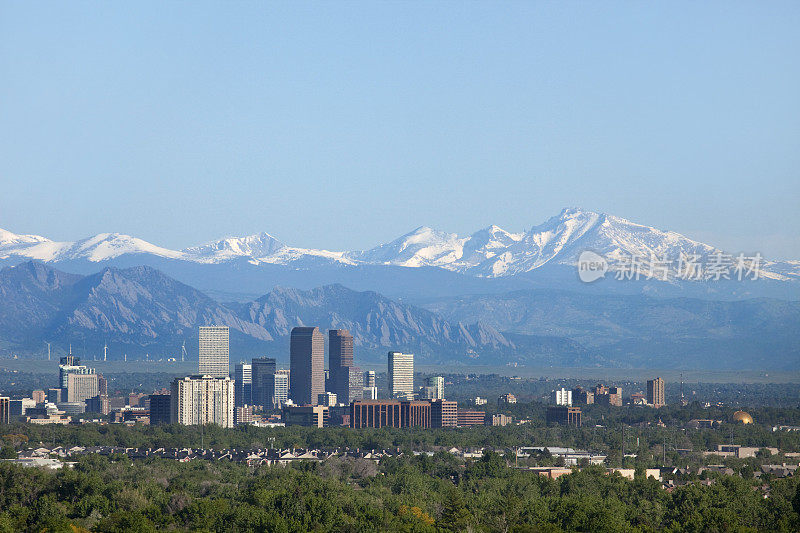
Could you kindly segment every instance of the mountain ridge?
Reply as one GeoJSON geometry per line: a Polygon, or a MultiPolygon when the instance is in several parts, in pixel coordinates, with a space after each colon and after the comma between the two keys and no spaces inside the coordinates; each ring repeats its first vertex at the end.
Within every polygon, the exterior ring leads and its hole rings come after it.
{"type": "Polygon", "coordinates": [[[231,360],[267,355],[286,361],[292,326],[316,325],[323,329],[344,328],[353,333],[361,362],[382,362],[389,349],[414,352],[420,364],[498,366],[516,364],[538,367],[548,366],[669,368],[690,367],[789,369],[800,367],[800,303],[769,299],[719,302],[688,298],[659,298],[637,295],[595,295],[552,289],[528,289],[503,293],[397,301],[371,290],[356,291],[337,283],[305,290],[278,286],[252,301],[223,304],[147,265],[120,269],[108,267],[84,276],[63,273],[43,263],[33,261],[0,269],[0,353],[41,354],[45,342],[51,343],[57,355],[71,345],[99,354],[107,342],[113,360],[124,354],[159,357],[178,357],[184,341],[194,358],[198,325],[228,325],[231,329],[231,360]]]}
{"type": "MultiPolygon", "coordinates": [[[[529,273],[549,264],[574,266],[580,251],[592,250],[615,262],[625,255],[647,256],[654,254],[675,259],[682,253],[705,256],[722,251],[716,247],[689,238],[677,233],[635,223],[617,216],[575,208],[565,208],[558,214],[524,232],[512,233],[492,224],[466,237],[423,226],[388,242],[363,251],[334,251],[290,246],[266,232],[242,237],[230,237],[179,250],[171,250],[128,235],[116,233],[103,233],[73,242],[58,242],[34,235],[21,235],[0,229],[0,259],[36,259],[50,263],[79,260],[100,263],[128,255],[142,254],[167,259],[205,264],[216,264],[244,260],[252,264],[274,264],[310,268],[321,262],[333,265],[390,265],[410,268],[435,267],[476,277],[507,277],[529,273]]],[[[800,261],[765,261],[764,276],[779,281],[800,281],[800,261]]]]}

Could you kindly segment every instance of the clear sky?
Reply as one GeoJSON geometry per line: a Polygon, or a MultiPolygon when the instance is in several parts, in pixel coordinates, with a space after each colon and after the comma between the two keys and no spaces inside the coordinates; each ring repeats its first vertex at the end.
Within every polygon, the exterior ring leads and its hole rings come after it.
{"type": "Polygon", "coordinates": [[[0,2],[0,228],[70,241],[107,230],[128,233],[175,249],[222,237],[267,231],[292,245],[336,249],[369,248],[422,225],[467,234],[493,223],[515,232],[532,227],[568,206],[578,206],[682,233],[732,251],[759,251],[772,258],[800,258],[800,6],[799,2],[370,2],[276,3],[254,2],[0,2]]]}

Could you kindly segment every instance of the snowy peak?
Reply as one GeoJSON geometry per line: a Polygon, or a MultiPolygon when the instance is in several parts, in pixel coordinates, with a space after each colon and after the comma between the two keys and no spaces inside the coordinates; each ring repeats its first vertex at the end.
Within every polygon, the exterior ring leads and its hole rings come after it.
{"type": "MultiPolygon", "coordinates": [[[[92,262],[108,261],[124,255],[138,254],[204,264],[216,264],[242,260],[255,265],[271,264],[289,266],[300,271],[333,265],[390,265],[408,267],[436,267],[476,277],[505,277],[526,273],[547,265],[574,265],[581,252],[588,250],[601,254],[614,264],[627,257],[648,258],[652,255],[675,260],[682,255],[708,256],[721,250],[678,234],[635,223],[620,217],[570,206],[544,222],[523,233],[511,233],[493,224],[466,237],[422,226],[389,242],[365,251],[332,251],[288,246],[266,232],[248,236],[227,238],[178,251],[163,248],[137,238],[117,233],[103,233],[75,242],[58,242],[34,235],[19,235],[0,229],[0,259],[35,259],[46,262],[85,260],[92,262]]],[[[800,278],[799,262],[766,262],[766,277],[783,280],[800,278]]]]}
{"type": "Polygon", "coordinates": [[[28,245],[49,241],[47,238],[36,235],[19,235],[0,228],[0,248],[12,247],[28,245]]]}
{"type": "Polygon", "coordinates": [[[62,252],[72,258],[85,258],[93,262],[99,262],[128,254],[147,254],[171,258],[182,258],[181,252],[160,247],[138,238],[123,234],[115,233],[102,233],[73,243],[62,252]]]}
{"type": "Polygon", "coordinates": [[[237,238],[228,238],[185,249],[183,252],[188,256],[200,262],[221,262],[239,257],[246,257],[257,259],[268,257],[285,248],[287,246],[268,233],[263,232],[258,234],[237,238]]]}
{"type": "Polygon", "coordinates": [[[127,235],[116,233],[102,233],[91,237],[74,242],[58,242],[49,240],[43,237],[33,236],[20,236],[31,239],[27,244],[8,244],[4,241],[0,243],[0,258],[4,258],[14,255],[46,262],[81,259],[85,259],[91,262],[101,262],[127,254],[148,254],[162,257],[181,258],[182,253],[154,245],[144,240],[127,235]]]}
{"type": "Polygon", "coordinates": [[[386,244],[361,253],[353,253],[352,258],[367,263],[387,264],[411,267],[430,266],[444,266],[454,262],[461,258],[464,241],[455,234],[440,231],[424,226],[422,226],[386,244]]]}

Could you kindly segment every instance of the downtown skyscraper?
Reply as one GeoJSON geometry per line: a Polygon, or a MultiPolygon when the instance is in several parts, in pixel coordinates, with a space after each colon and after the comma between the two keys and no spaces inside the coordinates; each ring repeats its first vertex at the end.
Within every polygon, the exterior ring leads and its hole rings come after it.
{"type": "Polygon", "coordinates": [[[390,398],[405,400],[414,400],[413,375],[414,375],[413,354],[406,354],[399,352],[388,352],[388,390],[390,398]]]}
{"type": "Polygon", "coordinates": [[[299,405],[317,405],[318,395],[325,392],[324,363],[324,338],[318,327],[296,327],[291,330],[290,345],[290,396],[293,402],[299,405]]]}
{"type": "Polygon", "coordinates": [[[339,402],[349,404],[352,400],[361,398],[363,383],[360,368],[353,366],[354,360],[354,341],[348,330],[340,329],[334,329],[328,331],[329,339],[329,366],[330,382],[329,391],[336,394],[339,402]]]}
{"type": "Polygon", "coordinates": [[[234,372],[235,390],[235,406],[239,407],[253,404],[252,397],[252,364],[241,362],[236,364],[234,372]]]}
{"type": "Polygon", "coordinates": [[[199,374],[219,378],[225,378],[229,377],[229,328],[226,326],[208,326],[199,328],[199,374]]]}
{"type": "Polygon", "coordinates": [[[260,406],[268,411],[276,407],[275,388],[276,360],[273,358],[262,357],[252,359],[252,404],[260,406]]]}

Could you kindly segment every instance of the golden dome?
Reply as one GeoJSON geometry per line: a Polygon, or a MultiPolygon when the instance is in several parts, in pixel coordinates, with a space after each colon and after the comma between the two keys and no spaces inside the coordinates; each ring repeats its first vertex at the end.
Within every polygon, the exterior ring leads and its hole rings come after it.
{"type": "Polygon", "coordinates": [[[754,421],[752,417],[749,413],[740,410],[735,412],[732,417],[734,423],[740,422],[743,424],[752,424],[754,421]]]}

